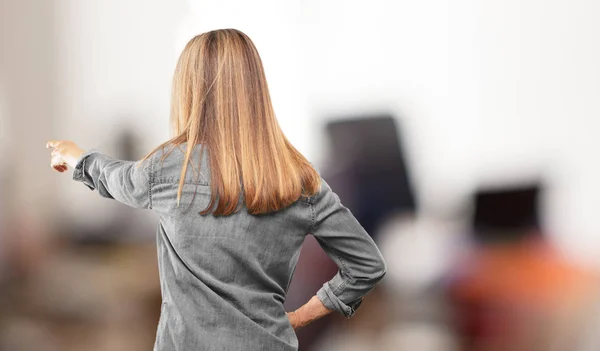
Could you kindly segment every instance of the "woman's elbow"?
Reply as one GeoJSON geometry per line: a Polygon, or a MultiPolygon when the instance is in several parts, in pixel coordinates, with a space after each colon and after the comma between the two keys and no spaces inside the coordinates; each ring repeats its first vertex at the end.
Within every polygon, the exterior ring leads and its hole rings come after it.
{"type": "Polygon", "coordinates": [[[364,271],[362,278],[370,283],[368,285],[373,285],[377,284],[381,280],[382,280],[385,275],[387,271],[387,265],[383,257],[379,256],[378,260],[375,260],[368,265],[368,269],[364,271]]]}
{"type": "Polygon", "coordinates": [[[376,266],[374,272],[375,270],[375,279],[377,282],[381,280],[385,275],[387,272],[387,265],[383,257],[381,257],[376,266]]]}

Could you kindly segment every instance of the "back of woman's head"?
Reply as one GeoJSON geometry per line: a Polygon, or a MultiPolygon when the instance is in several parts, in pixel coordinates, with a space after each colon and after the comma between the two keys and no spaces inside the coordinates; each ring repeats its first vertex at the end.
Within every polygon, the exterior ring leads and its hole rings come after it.
{"type": "Polygon", "coordinates": [[[311,165],[288,141],[277,123],[260,57],[250,38],[240,31],[233,29],[224,29],[203,33],[191,39],[180,56],[174,76],[172,91],[171,122],[173,138],[149,153],[145,159],[161,148],[187,143],[186,153],[182,168],[177,200],[180,199],[187,167],[194,147],[199,144],[208,151],[211,176],[211,201],[202,214],[228,215],[236,211],[241,194],[250,214],[257,214],[273,212],[288,206],[301,197],[316,194],[320,185],[320,177],[311,165]]]}

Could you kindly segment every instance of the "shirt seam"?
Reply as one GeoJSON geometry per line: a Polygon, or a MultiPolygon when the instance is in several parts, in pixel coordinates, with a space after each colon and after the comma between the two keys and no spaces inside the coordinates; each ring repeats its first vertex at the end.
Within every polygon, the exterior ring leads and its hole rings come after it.
{"type": "Polygon", "coordinates": [[[149,205],[149,209],[153,209],[153,202],[152,191],[154,183],[154,158],[155,154],[150,157],[150,174],[148,186],[149,205]]]}
{"type": "MultiPolygon", "coordinates": [[[[174,177],[168,177],[162,176],[164,177],[155,177],[154,179],[154,183],[157,184],[172,184],[176,183],[178,184],[180,180],[180,178],[174,177]]],[[[207,182],[199,182],[197,183],[193,181],[184,180],[184,184],[189,185],[209,186],[211,185],[207,182]]],[[[205,178],[203,174],[202,176],[204,178],[205,178]]]]}
{"type": "Polygon", "coordinates": [[[316,212],[312,203],[308,203],[311,214],[311,217],[310,224],[307,230],[308,233],[311,233],[314,228],[316,219],[316,212]]]}

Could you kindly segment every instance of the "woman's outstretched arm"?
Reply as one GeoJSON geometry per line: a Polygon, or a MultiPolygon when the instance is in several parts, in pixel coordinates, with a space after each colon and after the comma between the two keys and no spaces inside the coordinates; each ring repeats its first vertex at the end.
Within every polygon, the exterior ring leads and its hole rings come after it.
{"type": "Polygon", "coordinates": [[[152,162],[152,157],[142,164],[132,161],[127,161],[115,159],[105,155],[93,149],[85,151],[70,141],[51,141],[47,143],[47,148],[53,148],[51,165],[56,171],[63,172],[67,170],[67,165],[73,168],[73,179],[82,182],[92,190],[97,190],[100,195],[107,198],[114,199],[129,206],[139,208],[151,208],[152,162]]]}

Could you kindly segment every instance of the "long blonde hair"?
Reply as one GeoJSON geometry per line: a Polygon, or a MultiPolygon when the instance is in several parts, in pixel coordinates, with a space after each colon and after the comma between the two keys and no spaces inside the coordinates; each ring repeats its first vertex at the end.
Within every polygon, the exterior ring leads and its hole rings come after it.
{"type": "Polygon", "coordinates": [[[174,147],[187,142],[177,196],[178,206],[180,201],[188,163],[194,146],[199,144],[208,151],[211,176],[211,198],[208,206],[200,214],[229,215],[237,211],[240,197],[243,193],[245,204],[249,213],[260,214],[272,212],[285,208],[303,196],[310,196],[319,191],[320,177],[305,157],[296,150],[287,139],[278,125],[270,97],[261,59],[251,39],[239,30],[223,29],[203,33],[193,38],[188,42],[179,59],[173,81],[170,119],[173,137],[150,152],[142,160],[147,159],[158,150],[169,146],[174,147]]]}

